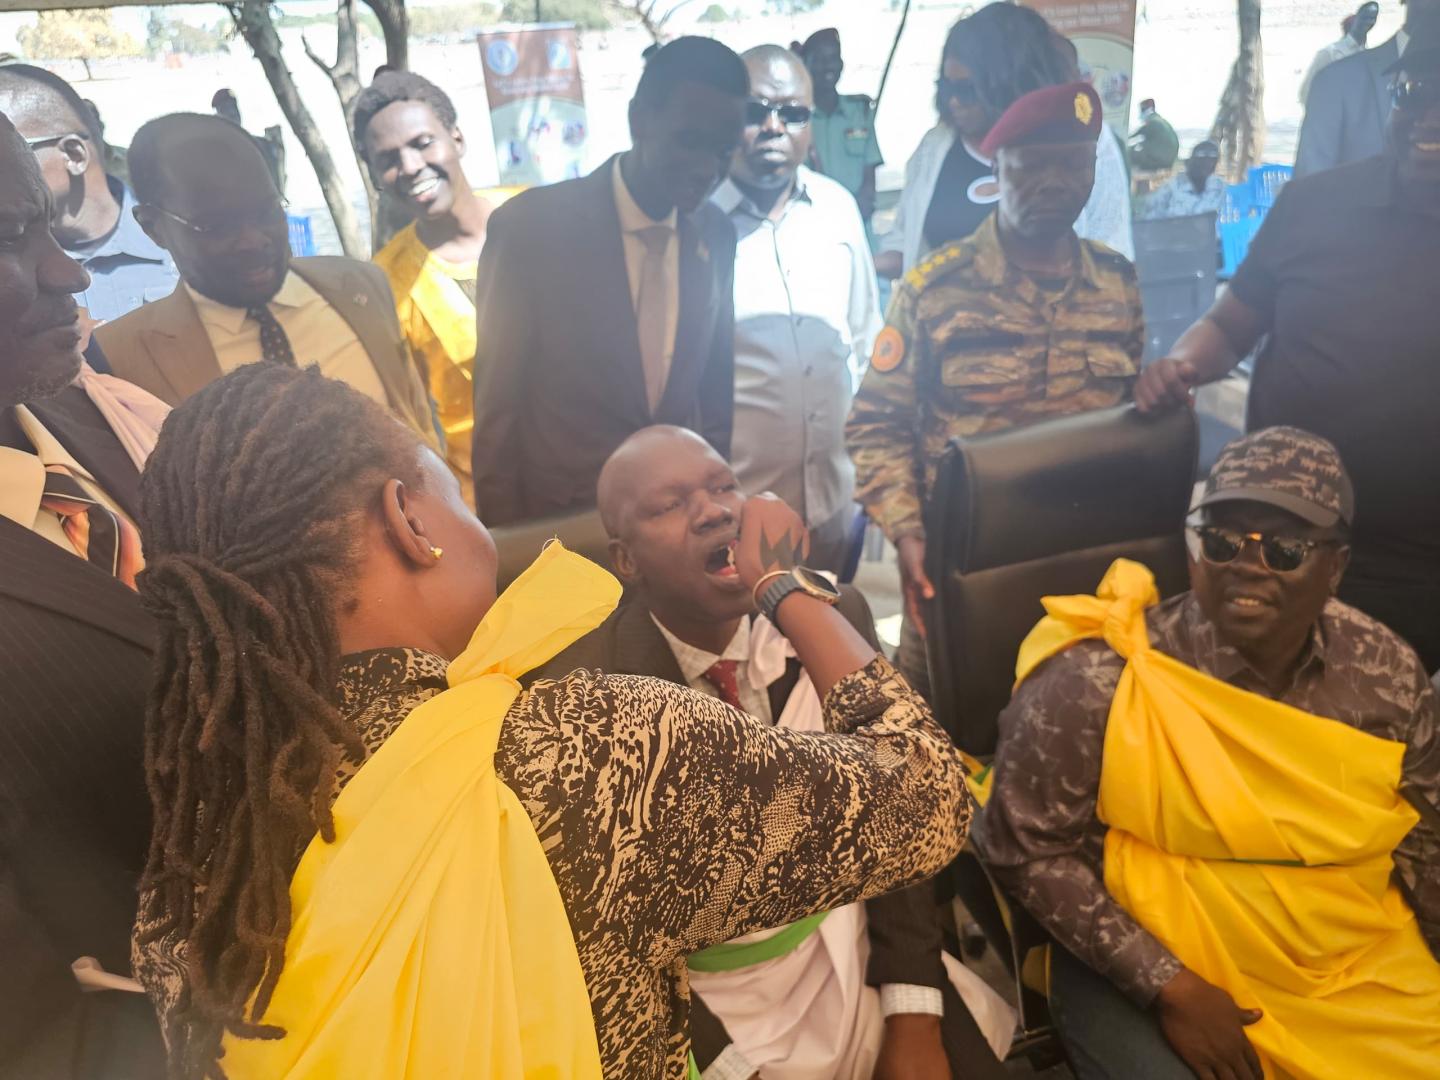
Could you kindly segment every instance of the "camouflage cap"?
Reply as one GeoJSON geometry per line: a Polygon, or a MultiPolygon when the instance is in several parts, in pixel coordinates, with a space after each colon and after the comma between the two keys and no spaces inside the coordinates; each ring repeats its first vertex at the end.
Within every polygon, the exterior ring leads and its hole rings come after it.
{"type": "Polygon", "coordinates": [[[1331,527],[1338,522],[1353,523],[1354,497],[1352,484],[1336,448],[1323,438],[1294,427],[1271,427],[1246,435],[1226,445],[1216,460],[1194,509],[1230,501],[1261,502],[1289,512],[1318,527],[1331,527]]]}

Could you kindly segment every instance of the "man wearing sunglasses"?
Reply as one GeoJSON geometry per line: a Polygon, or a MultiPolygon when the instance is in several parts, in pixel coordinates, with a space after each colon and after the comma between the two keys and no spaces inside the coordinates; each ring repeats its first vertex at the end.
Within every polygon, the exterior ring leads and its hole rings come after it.
{"type": "Polygon", "coordinates": [[[1440,429],[1434,404],[1440,400],[1440,310],[1433,285],[1440,280],[1440,16],[1421,23],[1411,19],[1412,38],[1402,63],[1390,75],[1395,103],[1386,154],[1292,182],[1284,189],[1231,283],[1209,312],[1179,339],[1168,356],[1146,367],[1136,387],[1136,402],[1146,412],[1181,407],[1196,386],[1222,378],[1257,347],[1249,403],[1249,426],[1292,425],[1321,434],[1337,446],[1363,495],[1354,529],[1352,563],[1340,597],[1391,627],[1415,647],[1428,671],[1440,670],[1440,471],[1440,429]]]}
{"type": "Polygon", "coordinates": [[[1095,597],[1050,598],[1046,617],[1020,649],[1020,683],[1001,720],[992,796],[973,835],[991,873],[1053,936],[1050,1004],[1080,1080],[1181,1080],[1272,1076],[1432,1076],[1440,1053],[1440,836],[1420,822],[1421,808],[1440,802],[1440,737],[1435,696],[1414,652],[1384,626],[1333,598],[1346,567],[1355,500],[1341,457],[1330,443],[1295,427],[1260,430],[1227,446],[1211,471],[1188,528],[1191,591],[1158,603],[1149,571],[1121,559],[1095,597]]]}
{"type": "Polygon", "coordinates": [[[0,67],[0,110],[7,114],[36,155],[55,207],[54,233],[57,240],[90,274],[90,284],[76,299],[94,320],[112,320],[172,292],[179,276],[168,253],[147,237],[132,215],[135,200],[120,178],[105,174],[106,149],[98,117],[66,81],[48,71],[27,65],[11,64],[0,67]]]}
{"type": "Polygon", "coordinates": [[[231,370],[255,362],[318,368],[324,375],[346,383],[385,406],[435,448],[441,447],[431,400],[401,332],[386,275],[375,265],[338,257],[291,258],[285,208],[269,166],[249,135],[230,121],[214,115],[174,114],[145,123],[133,138],[128,160],[137,200],[134,217],[149,237],[173,255],[183,281],[172,293],[96,331],[96,338],[116,374],[175,406],[231,370]]]}
{"type": "Polygon", "coordinates": [[[853,513],[854,470],[845,447],[844,425],[881,323],[877,283],[865,231],[854,200],[839,182],[803,166],[812,144],[812,94],[810,77],[800,57],[776,44],[744,53],[751,89],[745,125],[726,180],[711,198],[733,223],[737,234],[735,281],[735,409],[731,460],[745,490],[775,492],[802,514],[811,530],[813,567],[839,572],[853,513]]]}

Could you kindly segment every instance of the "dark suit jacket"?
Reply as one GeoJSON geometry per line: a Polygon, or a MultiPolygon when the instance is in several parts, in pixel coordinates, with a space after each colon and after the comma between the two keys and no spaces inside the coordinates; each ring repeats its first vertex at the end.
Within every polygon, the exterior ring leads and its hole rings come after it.
{"type": "Polygon", "coordinates": [[[600,467],[628,435],[655,422],[697,429],[727,458],[733,412],[733,278],[735,233],[726,215],[708,202],[692,214],[679,216],[679,318],[672,366],[664,396],[653,415],[647,403],[635,318],[613,190],[614,158],[587,177],[525,192],[501,205],[490,218],[477,279],[477,351],[474,370],[475,418],[472,458],[478,514],[492,526],[554,515],[593,505],[600,467]]]}
{"type": "MultiPolygon", "coordinates": [[[[129,974],[129,939],[136,911],[137,885],[149,839],[151,813],[142,771],[143,719],[151,672],[152,626],[135,593],[103,572],[8,519],[0,521],[0,852],[0,1076],[44,1080],[163,1076],[163,1059],[155,1017],[144,995],[110,992],[81,995],[69,967],[83,955],[96,956],[108,972],[129,974]]],[[[29,407],[127,513],[134,513],[139,474],[93,415],[42,404],[29,407]]]]}
{"type": "MultiPolygon", "coordinates": [[[[933,887],[928,881],[866,902],[871,951],[866,981],[873,986],[897,983],[943,988],[947,983],[940,955],[943,943],[933,887]]],[[[645,607],[634,600],[623,603],[607,621],[528,678],[559,679],[577,669],[656,677],[687,685],[676,658],[645,607]]],[[[693,1052],[700,1068],[707,1067],[731,1041],[723,1026],[697,997],[692,999],[691,1019],[693,1052]]],[[[861,593],[844,586],[838,609],[879,652],[871,612],[861,593]]],[[[798,679],[801,666],[792,659],[784,676],[769,688],[772,715],[778,719],[798,679]]]]}
{"type": "Polygon", "coordinates": [[[1297,151],[1295,176],[1303,176],[1379,155],[1385,148],[1385,130],[1392,107],[1391,83],[1393,77],[1385,72],[1400,59],[1398,39],[1394,38],[1382,44],[1329,65],[1316,74],[1309,93],[1297,151]]]}
{"type": "MultiPolygon", "coordinates": [[[[350,326],[373,363],[392,412],[437,450],[441,447],[434,410],[427,387],[429,379],[417,369],[399,325],[394,299],[384,272],[372,264],[339,257],[294,258],[290,268],[321,295],[350,326]]],[[[222,376],[208,335],[189,292],[181,285],[171,294],[96,329],[94,337],[111,372],[175,406],[222,376]]]]}

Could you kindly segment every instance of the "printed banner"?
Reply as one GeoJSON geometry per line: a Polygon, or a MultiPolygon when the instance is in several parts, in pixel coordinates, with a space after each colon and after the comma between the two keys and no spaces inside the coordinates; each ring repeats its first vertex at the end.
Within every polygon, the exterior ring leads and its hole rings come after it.
{"type": "Polygon", "coordinates": [[[588,128],[578,56],[578,34],[573,24],[552,24],[486,32],[478,36],[501,186],[530,186],[547,184],[580,176],[584,170],[588,128]]]}
{"type": "Polygon", "coordinates": [[[1084,77],[1092,83],[1103,102],[1105,120],[1122,139],[1128,135],[1131,99],[1137,0],[1020,0],[1023,4],[1041,13],[1053,27],[1076,45],[1084,77]]]}

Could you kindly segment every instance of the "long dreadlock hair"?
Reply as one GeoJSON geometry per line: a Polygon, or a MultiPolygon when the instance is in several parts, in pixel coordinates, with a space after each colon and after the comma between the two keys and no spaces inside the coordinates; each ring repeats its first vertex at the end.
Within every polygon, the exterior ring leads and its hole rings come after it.
{"type": "Polygon", "coordinates": [[[345,725],[334,704],[339,657],[336,614],[346,604],[369,502],[389,476],[416,486],[420,481],[418,441],[378,406],[352,389],[314,373],[258,364],[243,368],[203,390],[170,414],[142,480],[140,521],[149,566],[139,579],[142,599],[159,624],[156,673],[146,720],[145,763],[155,822],[143,886],[149,898],[141,914],[142,942],[173,935],[185,944],[185,987],[167,1026],[172,1078],[224,1078],[219,1055],[224,1034],[277,1039],[284,1031],[262,1021],[280,974],[291,917],[288,886],[303,849],[316,833],[333,842],[332,802],[339,764],[364,757],[357,735],[345,725]]]}
{"type": "MultiPolygon", "coordinates": [[[[953,57],[970,69],[975,91],[994,123],[1008,107],[1025,94],[1044,87],[1066,83],[1078,78],[1078,65],[1073,46],[1050,26],[1043,16],[1032,9],[1003,1],[989,4],[955,23],[947,35],[940,62],[953,57]]],[[[942,119],[948,118],[948,106],[937,94],[936,107],[942,119]]]]}

